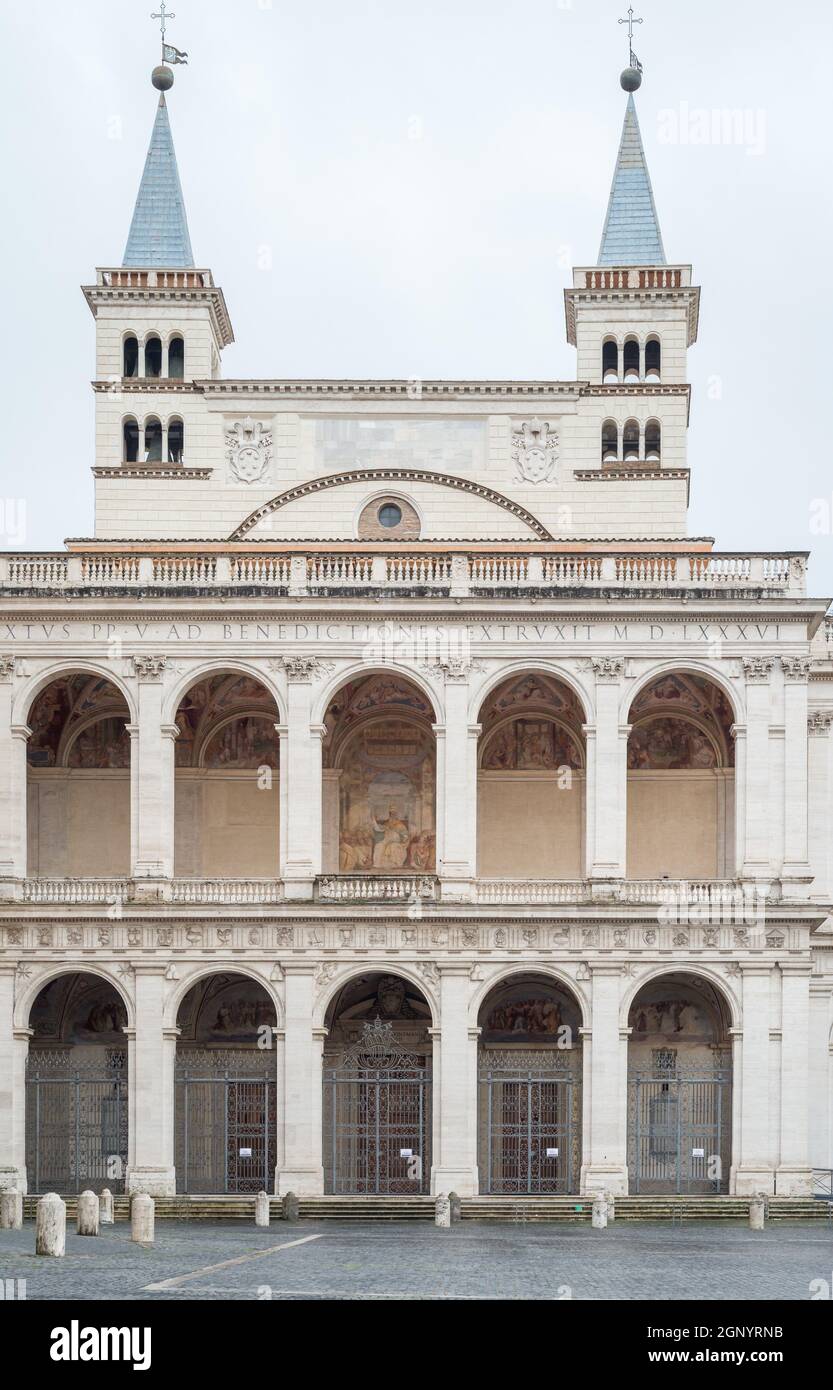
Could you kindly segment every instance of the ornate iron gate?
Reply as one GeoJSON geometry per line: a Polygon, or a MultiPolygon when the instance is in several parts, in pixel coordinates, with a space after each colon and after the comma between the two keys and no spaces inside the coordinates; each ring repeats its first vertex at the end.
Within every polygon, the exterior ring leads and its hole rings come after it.
{"type": "Polygon", "coordinates": [[[324,1070],[324,1158],[327,1192],[343,1194],[420,1194],[429,1192],[431,1160],[431,1072],[426,1058],[401,1052],[390,1024],[378,1019],[365,1024],[360,1038],[341,1058],[338,1065],[324,1070]]]}
{"type": "Polygon", "coordinates": [[[628,1159],[630,1186],[633,1193],[727,1193],[731,1158],[731,1071],[729,1067],[696,1067],[682,1062],[678,1070],[673,1052],[666,1057],[659,1055],[650,1071],[632,1071],[629,1078],[628,1134],[628,1159]]]}
{"type": "Polygon", "coordinates": [[[177,1185],[181,1192],[218,1193],[241,1193],[273,1190],[276,1164],[276,1065],[274,1052],[188,1048],[178,1053],[175,1078],[176,1156],[177,1185]]]}
{"type": "Polygon", "coordinates": [[[581,1050],[506,1050],[482,1050],[479,1062],[479,1155],[481,1191],[485,1193],[516,1194],[575,1193],[578,1189],[581,1159],[581,1050]]]}
{"type": "Polygon", "coordinates": [[[74,1057],[72,1048],[31,1050],[27,1059],[26,1080],[26,1146],[29,1183],[31,1192],[79,1192],[85,1189],[123,1191],[128,1154],[127,1057],[126,1051],[101,1047],[102,1057],[74,1057]]]}

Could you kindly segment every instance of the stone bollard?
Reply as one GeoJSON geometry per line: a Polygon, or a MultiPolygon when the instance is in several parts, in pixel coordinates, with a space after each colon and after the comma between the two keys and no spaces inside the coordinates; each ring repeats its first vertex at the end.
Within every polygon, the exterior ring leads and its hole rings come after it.
{"type": "Polygon", "coordinates": [[[155,1207],[153,1199],[148,1194],[138,1193],[133,1197],[131,1204],[131,1241],[151,1245],[154,1241],[154,1229],[155,1207]]]}
{"type": "Polygon", "coordinates": [[[450,1225],[458,1224],[462,1218],[462,1204],[459,1195],[455,1192],[449,1193],[450,1213],[450,1225]]]}
{"type": "Polygon", "coordinates": [[[65,1256],[66,1232],[66,1205],[57,1193],[48,1193],[38,1200],[36,1212],[36,1255],[60,1257],[65,1256]]]}
{"type": "Polygon", "coordinates": [[[750,1199],[749,1210],[749,1227],[753,1230],[765,1230],[766,1203],[765,1195],[759,1194],[750,1199]]]}
{"type": "Polygon", "coordinates": [[[613,1223],[615,1220],[615,1195],[611,1192],[604,1193],[607,1207],[607,1217],[608,1223],[613,1223]]]}
{"type": "Polygon", "coordinates": [[[451,1226],[451,1204],[447,1194],[441,1193],[437,1195],[435,1202],[435,1226],[447,1228],[451,1226]]]}
{"type": "Polygon", "coordinates": [[[255,1202],[255,1225],[259,1227],[268,1227],[270,1223],[270,1203],[268,1194],[263,1190],[257,1194],[255,1202]]]}
{"type": "Polygon", "coordinates": [[[113,1193],[106,1188],[101,1191],[99,1202],[99,1218],[101,1224],[114,1224],[114,1210],[113,1193]]]}
{"type": "Polygon", "coordinates": [[[5,1189],[0,1194],[0,1229],[21,1229],[23,1225],[23,1194],[15,1189],[5,1189]]]}
{"type": "Polygon", "coordinates": [[[596,1193],[593,1198],[592,1211],[592,1229],[606,1229],[608,1222],[608,1210],[606,1197],[604,1193],[596,1193]]]}
{"type": "Polygon", "coordinates": [[[289,1192],[284,1195],[282,1205],[283,1220],[290,1224],[294,1224],[298,1222],[300,1218],[299,1207],[299,1199],[295,1193],[289,1192]]]}
{"type": "Polygon", "coordinates": [[[82,1236],[99,1236],[99,1198],[92,1190],[86,1190],[77,1197],[77,1233],[82,1236]]]}

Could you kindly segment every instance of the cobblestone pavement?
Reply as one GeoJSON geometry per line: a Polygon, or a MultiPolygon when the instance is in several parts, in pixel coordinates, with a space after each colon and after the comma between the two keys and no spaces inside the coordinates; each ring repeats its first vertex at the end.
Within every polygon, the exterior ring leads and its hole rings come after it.
{"type": "Polygon", "coordinates": [[[0,1279],[25,1279],[27,1299],[210,1299],[455,1299],[704,1300],[809,1299],[811,1280],[833,1279],[833,1228],[825,1224],[780,1223],[760,1233],[732,1224],[699,1222],[673,1227],[668,1223],[619,1224],[597,1233],[585,1225],[513,1224],[495,1225],[468,1221],[447,1231],[424,1223],[276,1223],[266,1230],[243,1224],[158,1222],[154,1247],[134,1246],[125,1223],[103,1228],[100,1238],[83,1238],[68,1229],[66,1255],[62,1260],[34,1256],[34,1223],[19,1231],[0,1231],[0,1279]],[[147,1286],[179,1281],[156,1289],[147,1286]]]}

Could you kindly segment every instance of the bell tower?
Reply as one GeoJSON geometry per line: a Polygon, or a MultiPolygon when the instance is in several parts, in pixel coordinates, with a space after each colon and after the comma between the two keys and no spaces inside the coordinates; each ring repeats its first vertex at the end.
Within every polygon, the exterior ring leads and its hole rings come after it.
{"type": "MultiPolygon", "coordinates": [[[[692,285],[692,266],[667,260],[633,95],[642,84],[642,68],[630,44],[629,64],[619,79],[627,98],[622,131],[596,265],[573,268],[573,286],[565,291],[567,340],[578,349],[577,377],[589,384],[587,410],[598,432],[599,463],[602,468],[643,472],[685,468],[690,388],[688,384],[687,351],[697,338],[699,289],[692,285]]],[[[632,34],[633,11],[627,20],[632,34]]]]}
{"type": "Polygon", "coordinates": [[[187,55],[165,42],[165,5],[161,5],[162,61],[152,72],[151,81],[159,96],[151,137],[121,266],[96,270],[96,283],[82,288],[96,323],[96,477],[121,469],[177,469],[204,462],[201,421],[194,382],[220,377],[221,352],[234,338],[222,290],[215,285],[211,271],[195,264],[166,99],[175,79],[171,64],[187,62],[187,55]]]}

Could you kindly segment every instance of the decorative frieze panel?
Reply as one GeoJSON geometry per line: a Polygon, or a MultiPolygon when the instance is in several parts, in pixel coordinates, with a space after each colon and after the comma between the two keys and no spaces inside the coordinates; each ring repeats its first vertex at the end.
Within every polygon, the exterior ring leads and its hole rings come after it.
{"type": "Polygon", "coordinates": [[[256,956],[287,953],[338,960],[387,958],[415,952],[429,961],[463,953],[515,955],[530,959],[609,958],[619,953],[650,956],[665,955],[680,959],[705,953],[734,958],[748,954],[805,952],[809,946],[809,926],[790,922],[717,924],[659,923],[650,921],[619,923],[468,923],[407,919],[399,922],[332,922],[168,923],[89,922],[7,924],[0,926],[0,952],[26,952],[37,958],[77,951],[80,958],[134,952],[159,954],[163,959],[199,957],[202,953],[256,956]]]}

